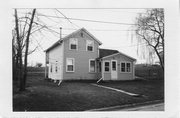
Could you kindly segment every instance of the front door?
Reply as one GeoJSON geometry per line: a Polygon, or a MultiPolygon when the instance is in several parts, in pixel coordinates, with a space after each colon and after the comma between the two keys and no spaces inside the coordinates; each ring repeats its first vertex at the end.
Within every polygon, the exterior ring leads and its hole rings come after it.
{"type": "Polygon", "coordinates": [[[111,60],[111,79],[113,80],[117,80],[117,60],[111,60]]]}

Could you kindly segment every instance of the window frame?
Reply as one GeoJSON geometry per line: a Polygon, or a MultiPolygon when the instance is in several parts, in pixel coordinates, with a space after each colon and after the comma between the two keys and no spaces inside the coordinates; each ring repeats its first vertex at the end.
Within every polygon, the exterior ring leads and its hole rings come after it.
{"type": "Polygon", "coordinates": [[[132,73],[132,65],[130,61],[120,61],[120,72],[123,73],[132,73]],[[121,67],[122,63],[125,63],[125,72],[124,72],[121,70],[122,66],[121,67]],[[127,63],[131,64],[130,65],[130,70],[131,71],[127,72],[127,63]]]}
{"type": "Polygon", "coordinates": [[[89,59],[89,73],[95,73],[96,71],[96,60],[94,59],[89,59]],[[93,61],[95,62],[94,68],[94,72],[90,71],[90,68],[91,64],[90,66],[92,60],[93,61]]]}
{"type": "Polygon", "coordinates": [[[104,61],[103,65],[104,65],[103,71],[106,73],[110,73],[110,68],[111,70],[110,63],[111,65],[110,61],[104,61]],[[105,63],[108,62],[109,64],[109,71],[105,71],[105,66],[106,68],[105,63]]]}
{"type": "Polygon", "coordinates": [[[75,59],[73,58],[66,58],[66,72],[75,72],[75,59]],[[67,63],[69,59],[73,60],[73,71],[69,71],[68,68],[68,64],[67,63]]]}
{"type": "Polygon", "coordinates": [[[50,73],[53,73],[53,66],[51,62],[50,67],[50,73]]]}
{"type": "Polygon", "coordinates": [[[117,60],[111,60],[111,71],[118,71],[118,67],[117,60]],[[116,65],[116,70],[113,70],[113,62],[116,62],[116,64],[115,67],[116,65]]]}
{"type": "Polygon", "coordinates": [[[56,60],[55,67],[55,72],[58,73],[58,62],[56,60]]]}
{"type": "Polygon", "coordinates": [[[78,38],[69,38],[69,50],[78,50],[78,38]],[[77,43],[76,45],[76,49],[71,49],[71,41],[72,39],[76,39],[77,43]]]}
{"type": "Polygon", "coordinates": [[[94,41],[92,40],[86,39],[86,51],[93,52],[94,52],[94,41]],[[93,45],[92,47],[92,51],[88,50],[88,44],[87,43],[88,41],[92,41],[93,45]]]}

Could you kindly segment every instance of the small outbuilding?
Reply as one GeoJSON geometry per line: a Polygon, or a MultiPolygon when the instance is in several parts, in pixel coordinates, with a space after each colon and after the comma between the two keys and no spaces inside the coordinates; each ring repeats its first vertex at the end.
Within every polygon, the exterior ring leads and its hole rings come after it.
{"type": "Polygon", "coordinates": [[[127,55],[115,50],[100,49],[100,57],[99,62],[100,60],[102,70],[101,73],[102,80],[131,80],[135,79],[135,65],[136,59],[133,58],[127,55]]]}

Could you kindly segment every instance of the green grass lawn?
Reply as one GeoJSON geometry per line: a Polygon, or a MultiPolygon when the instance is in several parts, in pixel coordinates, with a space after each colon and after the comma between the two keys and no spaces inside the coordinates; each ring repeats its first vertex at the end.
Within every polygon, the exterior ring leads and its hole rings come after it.
{"type": "Polygon", "coordinates": [[[164,94],[163,87],[162,83],[159,81],[154,82],[148,81],[116,82],[112,82],[100,83],[104,85],[122,89],[126,90],[130,92],[136,92],[134,93],[144,94],[149,97],[134,97],[118,92],[102,88],[101,88],[91,85],[91,82],[79,82],[81,81],[75,82],[63,82],[59,87],[56,82],[56,84],[50,81],[46,80],[41,76],[29,76],[27,80],[27,90],[24,92],[18,92],[15,85],[13,87],[13,111],[82,111],[91,109],[121,105],[146,101],[158,99],[163,99],[164,94]]]}
{"type": "MultiPolygon", "coordinates": [[[[159,100],[163,100],[164,98],[164,81],[162,80],[136,80],[132,81],[126,81],[110,82],[104,82],[99,84],[101,85],[114,88],[126,91],[132,93],[138,94],[144,96],[141,98],[139,98],[143,101],[159,100]]],[[[137,102],[139,102],[138,100],[137,102]]]]}

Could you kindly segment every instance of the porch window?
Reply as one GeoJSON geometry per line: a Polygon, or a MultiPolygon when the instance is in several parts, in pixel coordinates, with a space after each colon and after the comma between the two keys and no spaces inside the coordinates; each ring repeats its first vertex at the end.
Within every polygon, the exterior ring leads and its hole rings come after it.
{"type": "Polygon", "coordinates": [[[121,63],[121,72],[125,72],[125,63],[121,63]]]}
{"type": "Polygon", "coordinates": [[[112,70],[115,71],[116,71],[116,62],[113,61],[112,64],[112,70]]]}
{"type": "Polygon", "coordinates": [[[69,72],[74,72],[74,58],[67,58],[66,63],[66,71],[69,72]]]}
{"type": "Polygon", "coordinates": [[[96,60],[90,60],[89,63],[89,72],[95,72],[95,66],[96,68],[95,61],[96,60]]]}
{"type": "Polygon", "coordinates": [[[105,70],[103,71],[108,72],[110,71],[110,62],[104,62],[104,68],[105,70]]]}
{"type": "Polygon", "coordinates": [[[130,72],[130,63],[126,63],[126,71],[129,72],[130,72]]]}
{"type": "Polygon", "coordinates": [[[91,40],[86,40],[86,50],[89,51],[93,51],[94,46],[94,42],[91,40]]]}
{"type": "Polygon", "coordinates": [[[73,50],[77,50],[78,41],[77,38],[70,38],[70,49],[73,50]]]}
{"type": "Polygon", "coordinates": [[[130,62],[121,62],[121,72],[129,72],[127,73],[131,72],[131,66],[130,62]]]}

